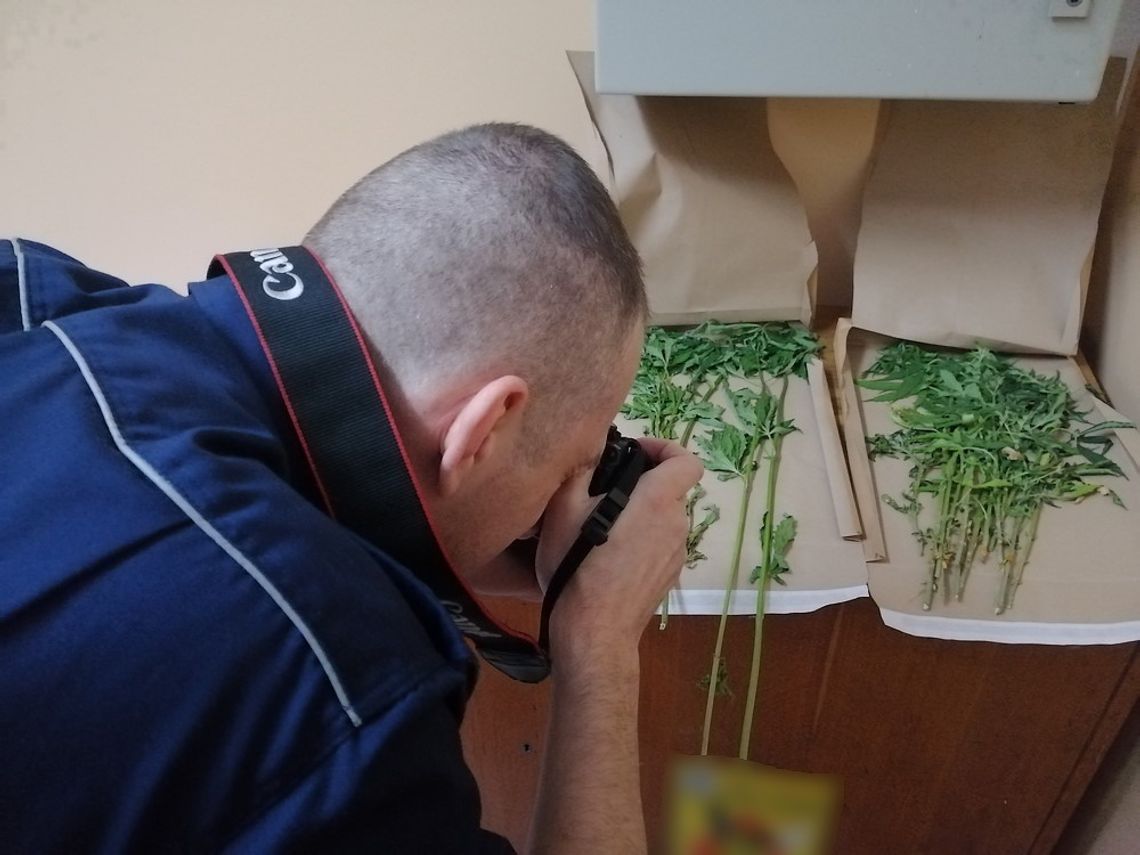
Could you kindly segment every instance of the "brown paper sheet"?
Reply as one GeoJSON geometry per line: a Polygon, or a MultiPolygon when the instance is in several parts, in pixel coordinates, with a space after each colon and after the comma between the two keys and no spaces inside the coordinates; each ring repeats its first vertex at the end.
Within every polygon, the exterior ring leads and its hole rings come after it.
{"type": "Polygon", "coordinates": [[[1140,256],[1140,63],[1133,62],[1128,94],[1123,99],[1120,134],[1107,189],[1085,311],[1081,349],[1094,366],[1100,383],[1116,407],[1133,419],[1140,419],[1140,376],[1136,369],[1140,362],[1140,337],[1136,333],[1140,325],[1140,256]]]}
{"type": "Polygon", "coordinates": [[[838,534],[845,539],[861,539],[863,535],[851,483],[847,471],[845,458],[832,404],[830,390],[822,360],[817,359],[807,364],[808,384],[812,397],[814,413],[819,430],[822,459],[827,472],[838,534]]]}
{"type": "Polygon", "coordinates": [[[852,380],[847,348],[851,324],[850,319],[839,319],[833,341],[839,390],[839,418],[846,448],[864,450],[864,453],[848,453],[847,457],[853,491],[859,514],[865,559],[869,562],[881,560],[887,556],[880,516],[878,512],[878,497],[868,457],[865,452],[865,439],[862,429],[862,404],[852,380]]]}
{"type": "Polygon", "coordinates": [[[853,323],[858,327],[901,338],[947,346],[970,347],[979,341],[999,350],[1075,354],[1102,196],[1110,167],[1116,126],[1114,107],[1123,72],[1122,64],[1110,63],[1097,101],[1080,105],[906,101],[893,103],[866,190],[854,270],[853,323]]]}
{"type": "Polygon", "coordinates": [[[712,318],[728,321],[799,320],[809,324],[813,308],[817,253],[797,190],[773,149],[769,136],[766,104],[764,99],[647,97],[599,94],[594,90],[593,53],[572,52],[568,55],[593,121],[607,149],[610,184],[626,228],[644,260],[653,322],[664,325],[693,323],[712,318]]]}
{"type": "Polygon", "coordinates": [[[871,99],[799,98],[769,98],[767,107],[769,132],[773,146],[799,191],[819,254],[817,305],[844,307],[850,306],[853,262],[862,208],[863,191],[880,121],[880,101],[871,99]]]}
{"type": "MultiPolygon", "coordinates": [[[[1140,639],[1140,474],[1131,455],[1140,452],[1136,430],[1122,430],[1110,455],[1128,477],[1101,479],[1119,494],[1128,509],[1121,509],[1102,496],[1043,511],[1033,554],[1011,610],[995,616],[993,602],[997,573],[997,561],[975,565],[962,603],[937,600],[929,613],[921,609],[921,588],[927,569],[906,516],[879,503],[881,493],[897,496],[907,484],[907,463],[893,459],[867,460],[865,436],[895,430],[888,404],[867,401],[876,394],[853,387],[850,379],[860,377],[889,339],[855,330],[846,336],[842,382],[859,405],[843,419],[862,520],[869,527],[881,527],[885,542],[885,560],[869,564],[870,591],[888,625],[917,636],[1017,643],[1070,644],[1115,643],[1140,639]]],[[[1041,373],[1059,372],[1082,408],[1097,410],[1078,366],[1070,358],[1023,355],[1017,362],[1041,373]]]]}
{"type": "MultiPolygon", "coordinates": [[[[833,500],[844,492],[840,485],[847,480],[844,471],[830,471],[823,445],[827,429],[816,420],[816,402],[819,392],[828,397],[826,386],[817,392],[806,382],[792,378],[786,401],[786,412],[799,429],[785,439],[777,489],[777,515],[795,515],[798,525],[796,538],[788,557],[791,571],[784,576],[786,586],[771,584],[766,602],[770,613],[806,612],[866,595],[867,573],[860,542],[842,537],[837,509],[843,516],[847,528],[856,511],[833,500]]],[[[722,608],[744,485],[739,479],[723,482],[713,473],[706,473],[701,483],[709,494],[697,506],[699,520],[703,506],[710,504],[720,507],[721,517],[708,531],[699,548],[708,557],[694,568],[683,570],[679,589],[670,596],[670,614],[719,614],[722,608]]],[[[756,611],[756,588],[747,580],[760,559],[760,531],[764,506],[765,462],[760,471],[749,510],[740,575],[730,603],[730,614],[751,614],[756,611]]],[[[634,437],[644,434],[644,423],[618,419],[620,431],[634,437]]],[[[724,391],[713,402],[728,405],[724,391]]]]}

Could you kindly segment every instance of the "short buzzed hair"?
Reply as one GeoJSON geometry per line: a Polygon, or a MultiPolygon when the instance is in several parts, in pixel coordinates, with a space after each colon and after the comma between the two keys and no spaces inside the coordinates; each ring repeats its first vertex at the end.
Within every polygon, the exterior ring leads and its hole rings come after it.
{"type": "Polygon", "coordinates": [[[547,132],[524,125],[493,123],[451,132],[412,148],[374,170],[340,197],[304,240],[330,268],[382,363],[400,383],[414,385],[458,373],[479,373],[489,380],[510,372],[529,382],[537,409],[565,414],[583,405],[647,311],[640,259],[621,223],[615,205],[593,171],[569,145],[547,132]]]}

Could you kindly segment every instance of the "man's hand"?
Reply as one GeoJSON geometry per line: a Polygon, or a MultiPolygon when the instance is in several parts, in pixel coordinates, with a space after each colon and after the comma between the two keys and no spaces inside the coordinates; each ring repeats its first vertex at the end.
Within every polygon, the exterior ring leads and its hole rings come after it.
{"type": "MultiPolygon", "coordinates": [[[[588,655],[596,649],[633,649],[658,604],[676,582],[684,561],[688,527],[684,498],[704,471],[697,457],[676,443],[650,438],[639,440],[656,466],[641,477],[628,504],[617,519],[607,543],[592,550],[561,595],[551,617],[552,657],[588,655]]],[[[586,494],[591,473],[586,473],[565,485],[553,498],[545,513],[536,561],[539,582],[544,587],[580,531],[582,524],[599,499],[586,494]]]]}
{"type": "MultiPolygon", "coordinates": [[[[687,530],[685,497],[703,473],[699,460],[676,443],[644,439],[643,445],[656,466],[642,476],[604,545],[593,549],[561,594],[551,616],[551,651],[554,684],[552,715],[531,842],[532,853],[619,855],[635,855],[647,849],[640,797],[637,716],[639,686],[638,641],[658,603],[676,581],[684,561],[687,530]]],[[[567,484],[550,503],[544,518],[537,559],[540,582],[548,580],[580,531],[581,525],[599,499],[587,496],[588,474],[567,484]]]]}

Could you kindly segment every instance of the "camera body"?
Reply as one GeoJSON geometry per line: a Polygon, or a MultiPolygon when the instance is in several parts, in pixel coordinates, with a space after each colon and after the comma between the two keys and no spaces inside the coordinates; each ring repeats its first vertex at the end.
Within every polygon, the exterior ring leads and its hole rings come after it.
{"type": "Polygon", "coordinates": [[[615,427],[611,427],[601,459],[593,474],[589,488],[590,495],[602,497],[584,524],[579,539],[584,545],[597,546],[607,542],[610,530],[625,507],[638,480],[652,465],[646,452],[636,440],[622,436],[615,427]]]}
{"type": "Polygon", "coordinates": [[[622,436],[616,427],[611,425],[603,453],[591,479],[588,491],[591,496],[603,495],[614,489],[621,489],[627,497],[642,474],[652,466],[647,454],[636,440],[622,436]]]}

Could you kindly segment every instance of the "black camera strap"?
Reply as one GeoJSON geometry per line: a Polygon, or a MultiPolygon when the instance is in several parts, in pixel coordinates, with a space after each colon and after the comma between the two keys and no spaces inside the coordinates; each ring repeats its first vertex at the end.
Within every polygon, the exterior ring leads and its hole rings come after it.
{"type": "MultiPolygon", "coordinates": [[[[453,568],[439,544],[371,358],[356,322],[329,274],[314,255],[300,246],[231,253],[214,257],[208,275],[228,274],[232,278],[265,352],[328,514],[412,570],[434,593],[486,661],[510,677],[525,682],[541,682],[550,672],[550,662],[545,650],[528,637],[500,625],[484,611],[453,568]]],[[[556,595],[544,603],[544,631],[556,595]]]]}
{"type": "Polygon", "coordinates": [[[607,542],[611,528],[628,503],[631,494],[640,477],[649,466],[647,455],[636,441],[620,438],[616,428],[611,428],[607,452],[618,456],[606,473],[597,470],[589,489],[590,495],[600,495],[601,498],[583,525],[580,533],[551,578],[543,600],[540,623],[539,645],[545,650],[550,650],[549,623],[553,608],[566,585],[592,549],[607,542]],[[600,474],[604,474],[604,483],[598,483],[600,474]]]}

